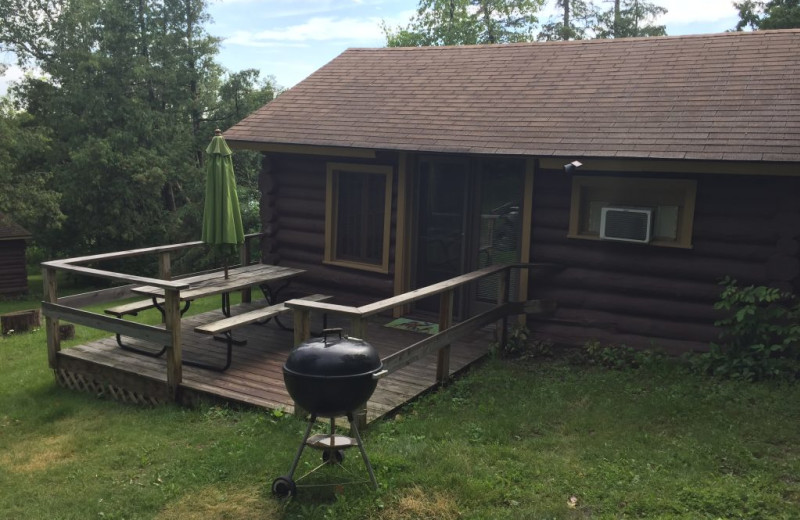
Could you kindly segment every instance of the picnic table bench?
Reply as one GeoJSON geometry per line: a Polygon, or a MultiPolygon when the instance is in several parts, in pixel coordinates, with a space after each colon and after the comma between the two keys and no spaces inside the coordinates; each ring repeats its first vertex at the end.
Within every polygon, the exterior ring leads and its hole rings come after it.
{"type": "MultiPolygon", "coordinates": [[[[230,367],[232,359],[232,347],[235,342],[232,335],[233,330],[240,327],[259,322],[264,322],[281,314],[291,312],[290,308],[281,303],[265,306],[251,303],[237,305],[237,309],[246,311],[239,314],[196,326],[194,330],[199,333],[209,335],[223,334],[227,344],[226,363],[222,366],[216,366],[184,359],[183,364],[219,371],[223,371],[230,367]]],[[[297,298],[310,301],[327,301],[331,296],[319,294],[315,294],[297,298]]]]}
{"type": "MultiPolygon", "coordinates": [[[[163,305],[164,300],[159,298],[157,302],[151,299],[137,301],[124,304],[109,308],[104,310],[105,313],[121,319],[126,315],[137,316],[139,312],[153,308],[157,308],[162,309],[158,306],[163,305]]],[[[149,350],[143,349],[126,344],[122,340],[120,333],[116,333],[116,341],[119,347],[126,350],[148,356],[155,357],[159,357],[165,353],[167,347],[163,346],[160,350],[149,350]]]]}
{"type": "MultiPolygon", "coordinates": [[[[150,297],[150,298],[119,305],[104,310],[105,313],[114,316],[118,318],[122,318],[127,315],[136,316],[140,312],[153,308],[158,308],[162,313],[164,299],[160,297],[150,297]]],[[[219,276],[219,271],[212,271],[184,278],[177,278],[189,283],[210,280],[219,276]]],[[[189,306],[190,300],[186,300],[185,305],[180,314],[185,313],[189,306]]]]}

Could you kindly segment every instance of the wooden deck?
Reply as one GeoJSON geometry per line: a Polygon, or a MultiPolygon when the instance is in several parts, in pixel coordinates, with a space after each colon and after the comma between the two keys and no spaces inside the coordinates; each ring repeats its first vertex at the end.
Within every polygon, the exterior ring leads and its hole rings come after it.
{"type": "MultiPolygon", "coordinates": [[[[264,325],[255,324],[235,330],[235,338],[247,340],[247,345],[233,346],[233,360],[229,370],[220,373],[184,365],[181,389],[182,401],[191,402],[199,397],[213,397],[229,402],[294,412],[294,405],[283,384],[282,366],[292,347],[293,333],[278,328],[274,321],[264,325]]],[[[128,400],[158,403],[167,401],[166,360],[162,357],[156,358],[122,350],[111,337],[59,351],[56,378],[64,386],[101,393],[128,400]],[[137,396],[131,400],[124,397],[137,396]]],[[[436,385],[436,357],[435,353],[380,380],[367,408],[367,421],[373,421],[391,412],[436,385]]],[[[194,326],[215,319],[219,310],[182,319],[182,359],[224,364],[225,342],[194,332],[194,326]]],[[[382,359],[424,338],[423,334],[385,327],[386,319],[371,319],[367,325],[366,339],[377,348],[382,359]]],[[[481,331],[451,345],[450,374],[459,372],[486,354],[492,341],[492,332],[481,331]]],[[[282,323],[291,326],[292,316],[281,317],[282,323]]],[[[321,328],[317,319],[312,325],[312,331],[321,328]]],[[[342,326],[347,333],[347,324],[330,323],[329,326],[342,326]]]]}

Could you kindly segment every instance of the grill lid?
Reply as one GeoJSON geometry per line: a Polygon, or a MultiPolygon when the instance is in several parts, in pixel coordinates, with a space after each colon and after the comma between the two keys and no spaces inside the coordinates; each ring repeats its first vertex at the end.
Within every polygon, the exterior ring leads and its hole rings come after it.
{"type": "Polygon", "coordinates": [[[326,329],[321,337],[308,340],[297,346],[289,355],[284,365],[285,370],[297,375],[324,377],[337,377],[361,375],[372,373],[381,368],[382,363],[376,349],[366,341],[356,338],[348,337],[342,334],[342,329],[326,329]]]}

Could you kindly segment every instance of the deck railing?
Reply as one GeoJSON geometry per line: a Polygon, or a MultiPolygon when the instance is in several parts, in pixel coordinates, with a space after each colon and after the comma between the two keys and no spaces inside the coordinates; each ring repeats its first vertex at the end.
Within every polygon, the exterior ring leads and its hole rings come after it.
{"type": "MultiPolygon", "coordinates": [[[[167,390],[171,399],[177,400],[182,376],[180,310],[180,292],[190,285],[172,276],[172,254],[204,245],[201,241],[179,244],[139,249],[43,262],[44,299],[42,306],[46,328],[49,364],[52,369],[58,370],[58,353],[61,348],[59,334],[59,320],[120,334],[166,347],[167,390]],[[132,295],[130,289],[135,285],[148,285],[164,289],[165,328],[127,321],[76,308],[121,299],[132,295]],[[64,298],[58,296],[57,275],[61,271],[132,284],[64,298]],[[85,264],[158,254],[158,279],[89,267],[85,264]]],[[[350,335],[365,339],[367,320],[372,316],[434,296],[439,296],[439,332],[383,359],[384,373],[388,375],[434,352],[438,353],[436,381],[443,384],[448,380],[450,369],[450,344],[462,337],[493,323],[497,324],[497,340],[503,346],[506,342],[509,316],[539,311],[538,302],[508,301],[512,269],[531,269],[539,264],[510,264],[491,266],[422,288],[358,307],[295,299],[285,303],[294,313],[295,346],[310,337],[310,313],[316,312],[342,316],[350,320],[350,335]],[[492,275],[498,275],[496,304],[490,310],[453,324],[454,296],[458,289],[492,275]]],[[[253,240],[262,237],[261,233],[246,235],[241,252],[241,264],[250,264],[253,240]]],[[[242,301],[250,301],[250,292],[243,292],[242,301]]]]}
{"type": "MultiPolygon", "coordinates": [[[[180,310],[180,291],[188,288],[189,284],[172,276],[172,258],[175,253],[203,246],[205,242],[196,241],[184,243],[131,250],[42,262],[44,292],[42,311],[45,316],[49,366],[54,370],[58,369],[57,355],[60,350],[59,320],[107,331],[166,346],[167,378],[168,391],[172,399],[177,399],[182,376],[180,310]],[[135,285],[148,285],[164,289],[165,295],[165,328],[131,322],[76,308],[82,306],[116,300],[132,296],[130,289],[135,285]],[[57,275],[59,271],[132,284],[78,295],[59,298],[58,293],[57,275]],[[119,259],[145,256],[158,255],[158,278],[147,277],[89,267],[85,264],[119,259]]],[[[253,248],[253,241],[263,237],[262,233],[246,234],[244,243],[240,250],[241,264],[250,264],[253,248]]],[[[250,301],[250,291],[243,291],[242,301],[250,301]]]]}
{"type": "Polygon", "coordinates": [[[531,269],[538,264],[505,264],[486,267],[451,279],[359,307],[345,306],[321,302],[313,302],[301,300],[289,300],[286,305],[294,310],[295,345],[307,340],[310,336],[309,317],[312,311],[345,317],[350,320],[350,335],[365,339],[367,318],[439,294],[439,305],[438,318],[439,332],[383,359],[383,366],[386,376],[434,352],[438,352],[436,381],[443,384],[449,379],[450,353],[450,344],[460,338],[493,323],[497,323],[497,341],[503,346],[507,341],[508,318],[513,315],[544,310],[540,302],[509,301],[509,289],[512,269],[531,269]],[[492,309],[453,325],[453,304],[455,292],[460,288],[489,276],[499,275],[496,303],[492,309]]]}

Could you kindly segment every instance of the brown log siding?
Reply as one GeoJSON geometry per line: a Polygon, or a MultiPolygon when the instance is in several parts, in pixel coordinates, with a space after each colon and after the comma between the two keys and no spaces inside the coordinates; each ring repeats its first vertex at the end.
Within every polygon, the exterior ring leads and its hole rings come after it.
{"type": "Polygon", "coordinates": [[[721,290],[717,282],[725,276],[732,276],[744,284],[771,285],[794,290],[800,289],[800,261],[798,255],[800,232],[800,179],[790,178],[708,175],[694,176],[698,183],[692,250],[566,238],[570,206],[571,178],[562,172],[542,171],[537,174],[534,202],[531,257],[534,261],[562,264],[564,269],[546,280],[532,281],[531,297],[557,301],[558,309],[553,316],[529,323],[536,334],[563,344],[578,346],[593,340],[642,348],[659,347],[673,353],[704,349],[719,335],[713,324],[720,314],[712,308],[721,290]]]}
{"type": "MultiPolygon", "coordinates": [[[[559,306],[553,316],[528,323],[536,334],[562,344],[580,346],[590,339],[642,348],[659,347],[673,353],[705,349],[719,334],[713,323],[721,315],[712,308],[720,292],[719,280],[728,275],[744,284],[771,285],[797,291],[800,287],[800,178],[734,175],[661,175],[665,177],[685,177],[697,180],[697,195],[691,249],[683,249],[567,238],[571,199],[571,178],[560,171],[537,171],[535,183],[531,261],[560,264],[564,269],[544,279],[531,280],[529,297],[555,301],[559,306]]],[[[323,264],[326,174],[326,162],[347,162],[396,166],[395,154],[378,155],[376,160],[282,154],[266,154],[260,182],[262,193],[262,227],[267,235],[261,246],[265,261],[307,269],[307,273],[291,287],[296,292],[333,294],[337,303],[359,305],[393,295],[396,201],[392,200],[391,253],[388,275],[323,264]]]]}
{"type": "Polygon", "coordinates": [[[25,240],[2,240],[0,243],[0,294],[8,295],[21,294],[27,292],[28,288],[25,256],[26,244],[25,240]]]}
{"type": "Polygon", "coordinates": [[[396,185],[392,202],[392,228],[389,274],[374,273],[357,269],[323,264],[325,241],[325,214],[326,162],[374,164],[397,166],[393,156],[381,157],[374,161],[335,157],[271,154],[265,155],[260,182],[262,189],[262,228],[268,232],[262,244],[262,253],[266,262],[306,269],[306,273],[291,286],[293,292],[333,294],[335,303],[359,305],[393,296],[394,260],[394,232],[396,185]]]}

